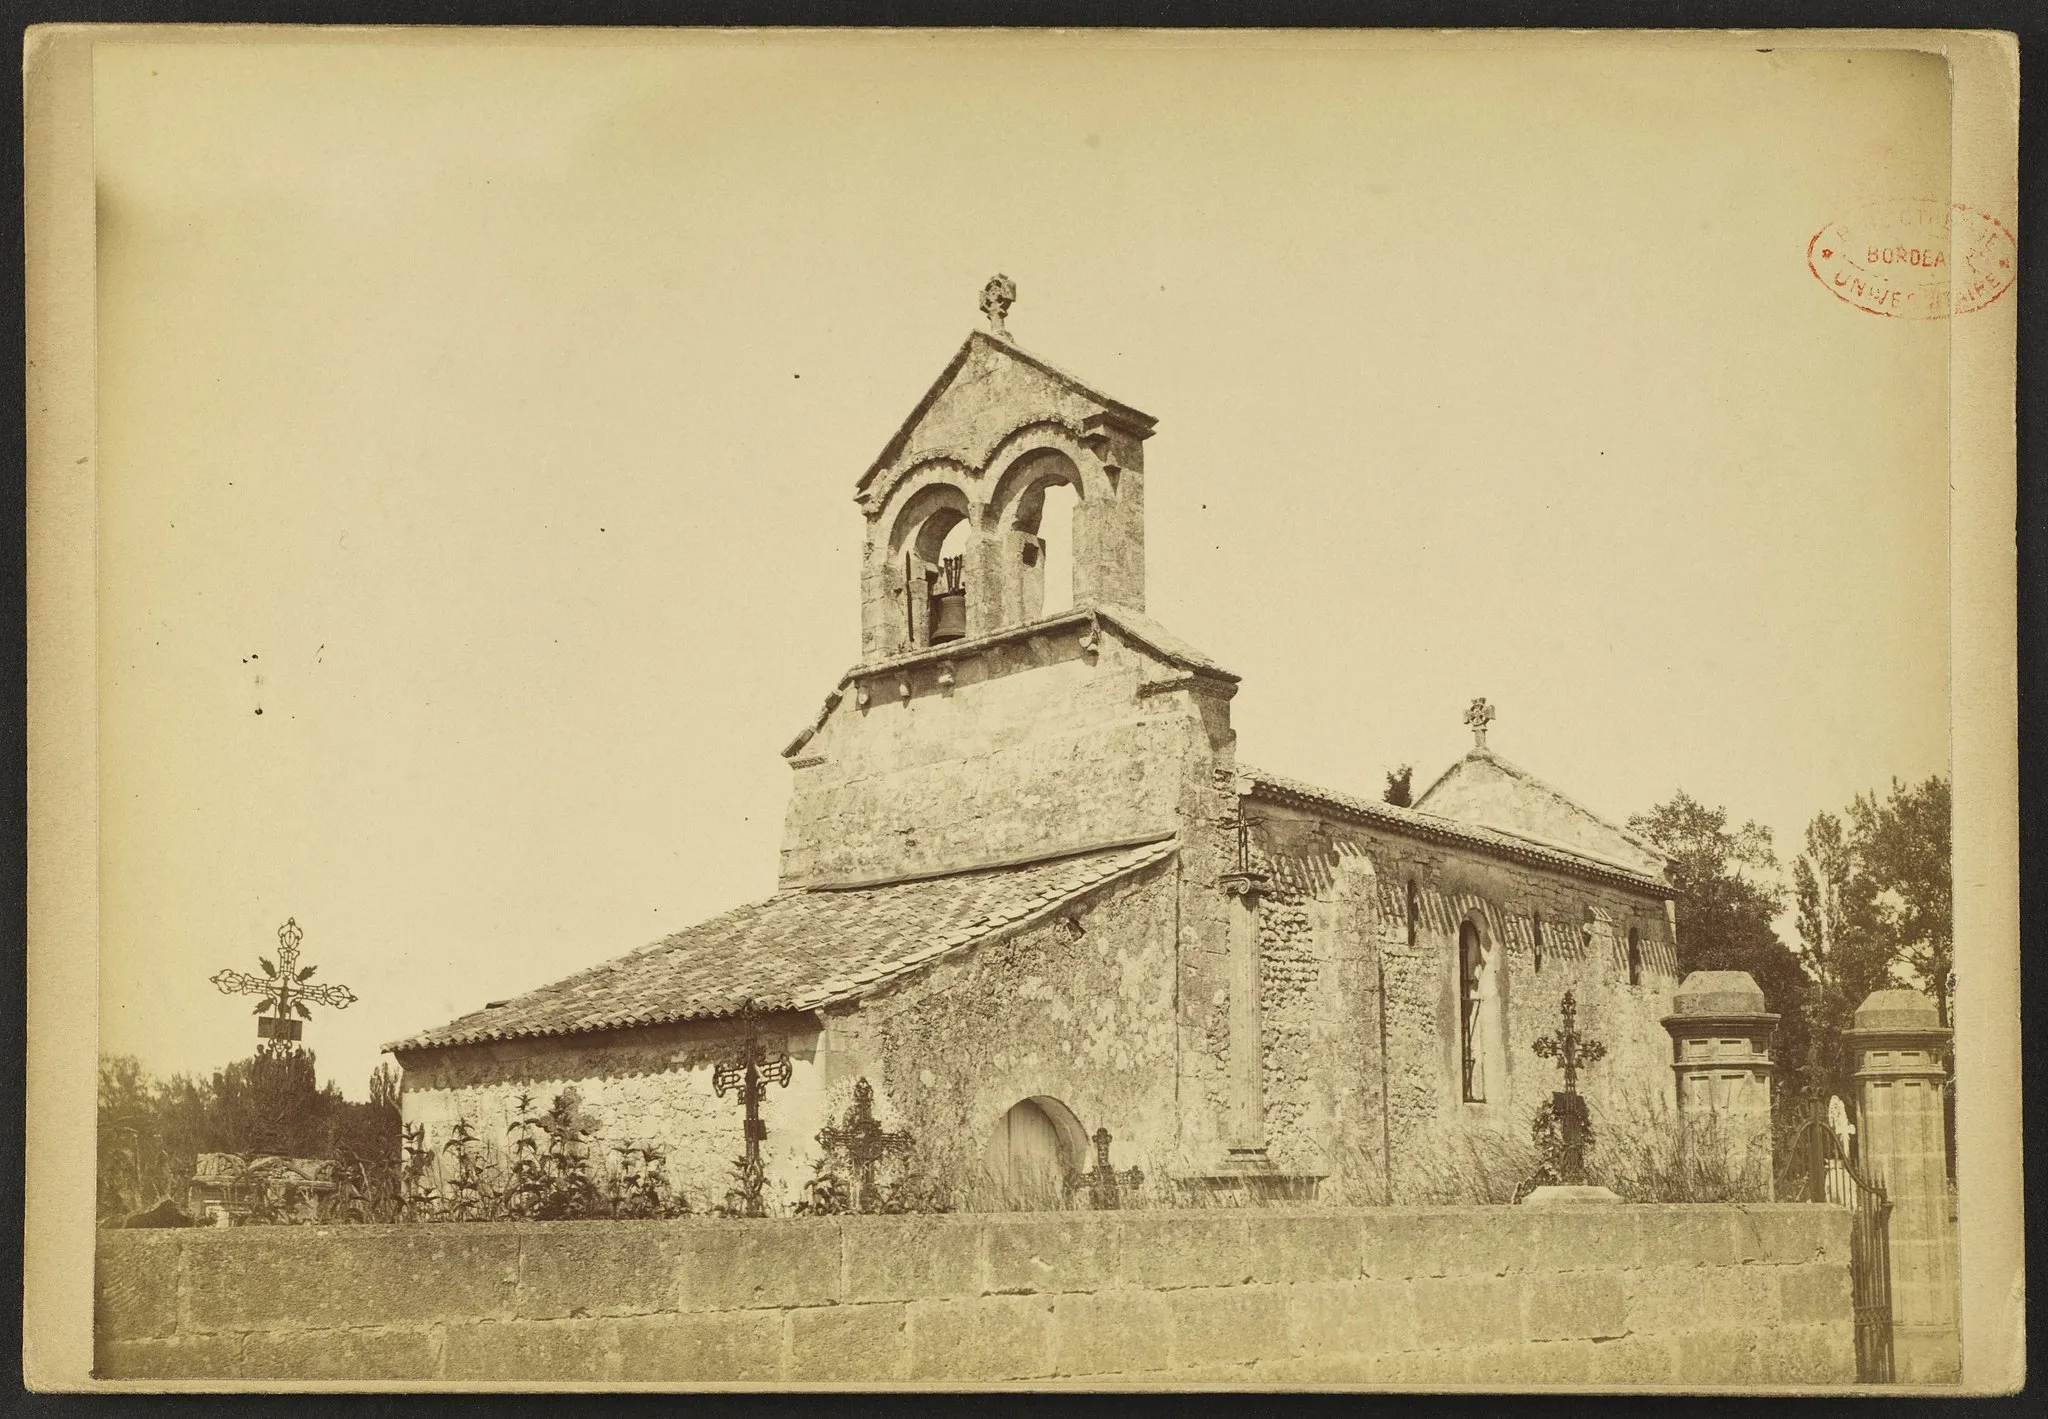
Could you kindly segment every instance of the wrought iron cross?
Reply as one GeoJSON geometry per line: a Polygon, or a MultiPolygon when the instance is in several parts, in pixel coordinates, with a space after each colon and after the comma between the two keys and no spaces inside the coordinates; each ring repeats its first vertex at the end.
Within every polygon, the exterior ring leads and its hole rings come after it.
{"type": "Polygon", "coordinates": [[[1556,1060],[1564,1071],[1564,1090],[1553,1095],[1553,1104],[1561,1125],[1564,1181],[1573,1184],[1584,1183],[1585,1130],[1589,1120],[1585,1104],[1577,1090],[1578,1068],[1598,1062],[1606,1054],[1603,1042],[1582,1035],[1576,1025],[1576,1005],[1573,993],[1567,989],[1561,1001],[1561,1029],[1532,1042],[1532,1051],[1540,1057],[1556,1060]]]}
{"type": "Polygon", "coordinates": [[[759,1012],[753,998],[744,999],[736,1017],[742,1028],[738,1056],[715,1064],[713,1074],[714,1091],[720,1097],[737,1090],[745,1111],[745,1156],[751,1168],[759,1163],[760,1144],[768,1134],[760,1109],[768,1082],[787,1088],[792,1076],[792,1064],[785,1050],[769,1050],[759,1033],[759,1012]]]}
{"type": "Polygon", "coordinates": [[[1485,698],[1481,697],[1472,701],[1464,717],[1464,722],[1473,730],[1476,749],[1485,749],[1487,728],[1496,716],[1495,710],[1485,698]]]}
{"type": "Polygon", "coordinates": [[[986,283],[980,298],[980,307],[989,322],[990,332],[999,337],[1007,338],[1005,319],[1007,312],[1018,296],[1015,282],[1006,275],[998,273],[986,283]]]}
{"type": "Polygon", "coordinates": [[[876,1167],[888,1154],[906,1152],[911,1144],[908,1133],[884,1129],[873,1112],[874,1094],[869,1082],[863,1076],[855,1082],[852,1101],[843,1124],[828,1124],[816,1137],[823,1148],[844,1153],[855,1174],[857,1206],[865,1207],[873,1185],[876,1167]]]}
{"type": "Polygon", "coordinates": [[[1119,1173],[1111,1167],[1109,1156],[1112,1136],[1106,1127],[1099,1127],[1093,1136],[1096,1158],[1095,1168],[1075,1177],[1075,1184],[1088,1187],[1092,1206],[1098,1209],[1117,1209],[1120,1204],[1120,1191],[1124,1189],[1134,1190],[1143,1185],[1143,1172],[1135,1167],[1119,1173]]]}
{"type": "Polygon", "coordinates": [[[1240,876],[1250,875],[1252,871],[1250,859],[1250,833],[1252,828],[1263,824],[1264,819],[1250,816],[1240,807],[1236,816],[1221,820],[1219,825],[1234,832],[1236,837],[1237,864],[1234,872],[1240,876]]]}
{"type": "Polygon", "coordinates": [[[258,1037],[283,1044],[300,1039],[303,1021],[310,1019],[309,1003],[344,1009],[358,998],[341,984],[308,984],[317,968],[310,965],[301,968],[297,965],[303,932],[291,918],[277,932],[280,945],[276,963],[259,956],[262,977],[225,968],[209,979],[224,994],[247,994],[261,996],[253,1012],[263,1017],[258,1022],[258,1037]]]}

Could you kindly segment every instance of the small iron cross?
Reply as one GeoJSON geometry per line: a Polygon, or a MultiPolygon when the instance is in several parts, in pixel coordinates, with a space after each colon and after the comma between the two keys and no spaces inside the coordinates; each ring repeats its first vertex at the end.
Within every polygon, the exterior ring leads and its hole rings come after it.
{"type": "Polygon", "coordinates": [[[1487,728],[1496,716],[1495,711],[1485,697],[1473,699],[1465,714],[1464,722],[1473,730],[1476,749],[1485,749],[1487,728]]]}
{"type": "Polygon", "coordinates": [[[1076,1176],[1075,1185],[1088,1187],[1092,1206],[1097,1209],[1117,1209],[1120,1204],[1120,1190],[1135,1190],[1143,1185],[1143,1172],[1135,1167],[1119,1172],[1111,1167],[1109,1156],[1112,1136],[1106,1127],[1099,1127],[1093,1136],[1096,1158],[1095,1167],[1076,1176]]]}
{"type": "Polygon", "coordinates": [[[715,1094],[721,1098],[729,1092],[738,1091],[745,1111],[745,1155],[750,1166],[758,1165],[760,1146],[768,1134],[760,1109],[768,1082],[787,1088],[792,1076],[791,1060],[783,1049],[769,1050],[759,1033],[759,1012],[752,997],[744,999],[736,1017],[742,1028],[738,1055],[714,1065],[713,1080],[715,1094]]]}
{"type": "Polygon", "coordinates": [[[888,1154],[907,1152],[910,1142],[908,1133],[884,1129],[873,1113],[874,1094],[869,1082],[863,1077],[855,1082],[852,1101],[843,1124],[829,1124],[817,1135],[819,1144],[829,1151],[843,1152],[854,1172],[856,1185],[856,1207],[865,1208],[872,1190],[876,1167],[888,1154]]]}
{"type": "Polygon", "coordinates": [[[1594,1064],[1604,1057],[1605,1049],[1603,1042],[1583,1036],[1576,1027],[1576,1005],[1573,993],[1567,989],[1561,1001],[1561,1029],[1532,1042],[1532,1051],[1540,1057],[1557,1060],[1564,1072],[1564,1089],[1552,1097],[1562,1130],[1564,1182],[1575,1184],[1584,1182],[1585,1133],[1588,1120],[1586,1106],[1577,1089],[1579,1067],[1594,1064]]]}
{"type": "Polygon", "coordinates": [[[1234,873],[1239,876],[1249,876],[1252,871],[1250,856],[1250,837],[1251,829],[1262,824],[1265,820],[1247,815],[1240,806],[1235,817],[1220,820],[1219,826],[1234,831],[1236,839],[1237,865],[1234,873]]]}
{"type": "Polygon", "coordinates": [[[344,1009],[358,998],[343,985],[308,984],[317,967],[297,965],[302,932],[291,918],[277,931],[280,946],[276,963],[259,955],[262,977],[225,968],[209,979],[224,994],[247,994],[261,996],[253,1012],[264,1017],[258,1021],[259,1037],[282,1045],[301,1038],[302,1022],[311,1018],[308,1003],[344,1009]]]}

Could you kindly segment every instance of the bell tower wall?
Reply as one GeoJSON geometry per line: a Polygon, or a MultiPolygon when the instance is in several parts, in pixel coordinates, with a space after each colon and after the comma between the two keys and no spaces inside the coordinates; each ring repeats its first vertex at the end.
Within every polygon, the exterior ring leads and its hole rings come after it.
{"type": "Polygon", "coordinates": [[[1231,677],[1187,673],[1129,642],[1083,610],[1027,629],[858,668],[830,701],[814,732],[788,755],[794,775],[780,867],[782,886],[847,885],[988,867],[1173,834],[1234,747],[1227,704],[1236,687],[1231,677]]]}
{"type": "Polygon", "coordinates": [[[1041,519],[1048,488],[1072,488],[1071,604],[1144,610],[1143,445],[1154,424],[1149,417],[1094,395],[1000,340],[976,334],[862,485],[857,500],[865,517],[861,587],[864,664],[956,640],[977,638],[1041,620],[1046,602],[1047,549],[1041,519]]]}

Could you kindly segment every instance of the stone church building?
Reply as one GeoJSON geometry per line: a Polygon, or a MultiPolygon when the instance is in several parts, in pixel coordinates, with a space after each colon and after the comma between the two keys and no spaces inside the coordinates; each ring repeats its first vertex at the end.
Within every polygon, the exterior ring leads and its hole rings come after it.
{"type": "Polygon", "coordinates": [[[1019,348],[1003,328],[1012,289],[998,279],[983,299],[991,329],[970,334],[854,489],[864,523],[862,653],[783,752],[792,778],[777,892],[598,966],[389,1046],[404,1068],[403,1116],[439,1147],[459,1118],[501,1140],[520,1094],[545,1102],[571,1085],[604,1140],[665,1145],[670,1174],[698,1208],[721,1197],[743,1140],[740,1107],[713,1075],[740,1047],[738,1011],[755,1002],[754,1030],[790,1059],[787,1083],[766,1089],[764,1158],[772,1186],[795,1193],[858,1078],[870,1081],[884,1120],[914,1137],[918,1166],[971,1197],[1014,1197],[1092,1165],[1096,1130],[1108,1129],[1115,1168],[1142,1167],[1147,1185],[1363,1203],[1417,1201],[1427,1163],[1476,1129],[1523,1138],[1560,1076],[1530,1043],[1555,1029],[1566,990],[1608,1057],[1584,1079],[1597,1124],[1671,1099],[1674,896],[1660,852],[1490,750],[1484,701],[1471,707],[1475,746],[1406,807],[1303,783],[1244,761],[1230,721],[1240,678],[1150,618],[1145,597],[1145,445],[1156,421],[1019,348]],[[1072,497],[1071,609],[1046,615],[1046,495],[1072,497]]]}

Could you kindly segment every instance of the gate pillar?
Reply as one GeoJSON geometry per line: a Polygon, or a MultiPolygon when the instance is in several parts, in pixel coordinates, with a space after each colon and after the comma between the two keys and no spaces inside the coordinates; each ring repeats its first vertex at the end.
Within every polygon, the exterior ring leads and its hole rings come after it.
{"type": "Polygon", "coordinates": [[[1765,1009],[1766,999],[1748,972],[1699,970],[1688,975],[1674,996],[1673,1013],[1661,1021],[1672,1037],[1676,1092],[1685,1146],[1722,1148],[1730,1174],[1747,1179],[1765,1201],[1771,1198],[1773,1182],[1771,1077],[1771,1045],[1780,1016],[1765,1009]]]}
{"type": "Polygon", "coordinates": [[[1885,990],[1871,994],[1856,1011],[1854,1028],[1844,1033],[1856,1062],[1855,1079],[1859,1096],[1859,1161],[1865,1174],[1882,1181],[1891,1202],[1889,1247],[1895,1376],[1900,1383],[1950,1383],[1960,1377],[1956,1254],[1945,1165],[1945,1070],[1940,1052],[1952,1032],[1939,1026],[1935,1006],[1923,993],[1907,990],[1885,990]]]}

